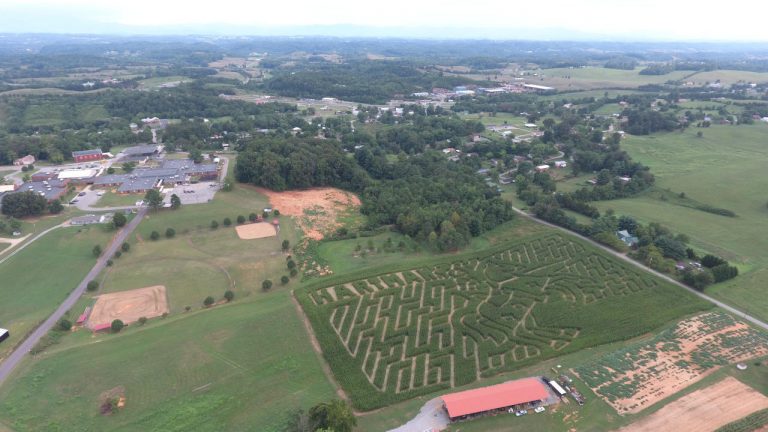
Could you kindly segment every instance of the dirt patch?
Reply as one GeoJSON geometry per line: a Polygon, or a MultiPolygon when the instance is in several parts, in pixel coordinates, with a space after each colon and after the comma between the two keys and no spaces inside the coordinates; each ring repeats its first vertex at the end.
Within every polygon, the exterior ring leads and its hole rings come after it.
{"type": "Polygon", "coordinates": [[[295,217],[298,224],[307,237],[317,240],[323,239],[324,235],[333,231],[339,226],[338,217],[342,212],[347,211],[352,207],[360,207],[360,200],[354,194],[333,188],[318,188],[296,191],[277,192],[262,188],[256,188],[259,192],[267,196],[272,206],[282,214],[295,217]]]}
{"type": "Polygon", "coordinates": [[[691,393],[667,405],[650,416],[619,430],[623,432],[665,431],[690,432],[713,431],[722,426],[742,418],[754,412],[768,408],[768,398],[755,390],[732,377],[728,377],[721,381],[708,387],[691,393]]]}
{"type": "Polygon", "coordinates": [[[101,414],[105,415],[109,415],[124,407],[126,402],[125,393],[125,388],[122,386],[117,386],[113,388],[105,391],[99,395],[98,402],[101,414]]]}
{"type": "Polygon", "coordinates": [[[158,285],[132,290],[99,295],[86,325],[93,330],[109,324],[116,319],[120,319],[126,324],[132,323],[143,317],[150,318],[160,316],[169,311],[165,286],[158,285]]]}
{"type": "Polygon", "coordinates": [[[723,366],[768,354],[768,337],[725,313],[714,312],[704,314],[679,322],[674,328],[666,330],[648,342],[633,345],[608,355],[590,364],[577,368],[574,372],[621,414],[636,413],[689,386],[723,366]]]}
{"type": "Polygon", "coordinates": [[[238,226],[235,228],[239,238],[244,240],[257,239],[276,236],[276,229],[272,224],[264,222],[260,222],[238,226]]]}

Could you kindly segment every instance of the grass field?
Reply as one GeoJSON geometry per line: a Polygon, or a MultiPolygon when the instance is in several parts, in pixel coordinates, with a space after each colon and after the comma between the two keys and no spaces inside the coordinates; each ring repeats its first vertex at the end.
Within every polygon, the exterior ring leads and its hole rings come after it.
{"type": "Polygon", "coordinates": [[[730,85],[739,82],[746,82],[763,83],[768,82],[768,73],[762,72],[757,72],[730,70],[716,70],[697,73],[685,80],[687,81],[691,81],[698,85],[704,85],[708,82],[712,83],[718,80],[724,85],[730,85]]]}
{"type": "Polygon", "coordinates": [[[140,86],[146,88],[159,88],[164,84],[178,82],[190,82],[194,80],[184,76],[164,76],[160,77],[150,78],[139,81],[140,86]]]}
{"type": "Polygon", "coordinates": [[[643,68],[638,68],[634,70],[626,70],[610,69],[599,67],[587,67],[583,68],[565,68],[543,69],[534,71],[540,75],[536,77],[527,77],[526,81],[533,84],[550,86],[562,91],[585,90],[592,90],[604,88],[624,88],[631,89],[646,84],[657,84],[672,80],[677,80],[689,74],[691,71],[675,71],[669,74],[657,76],[653,75],[640,75],[639,71],[643,68]]]}
{"type": "Polygon", "coordinates": [[[742,274],[733,280],[710,287],[707,292],[739,308],[764,319],[768,318],[768,245],[760,233],[768,229],[768,211],[765,190],[768,186],[762,174],[768,151],[764,144],[768,138],[768,126],[760,125],[714,126],[704,129],[690,128],[682,133],[678,132],[640,137],[629,137],[621,144],[633,158],[649,166],[656,177],[657,188],[677,194],[684,192],[689,199],[734,211],[739,217],[729,218],[678,205],[674,200],[664,199],[655,194],[645,194],[635,198],[595,203],[602,210],[610,208],[621,214],[629,214],[647,222],[656,221],[691,237],[691,244],[696,248],[721,255],[739,265],[742,274]],[[695,137],[698,130],[703,132],[703,138],[695,137]]]}
{"type": "Polygon", "coordinates": [[[0,419],[17,432],[32,431],[96,430],[133,431],[139,430],[188,431],[254,430],[256,424],[259,431],[282,431],[291,412],[298,407],[306,407],[335,396],[323,373],[287,293],[282,291],[253,302],[238,303],[204,312],[185,314],[142,327],[128,328],[124,334],[81,338],[81,345],[58,351],[22,366],[14,378],[0,389],[0,419]],[[126,405],[117,415],[108,416],[99,415],[98,397],[101,393],[117,386],[125,387],[126,405]]]}
{"type": "Polygon", "coordinates": [[[7,355],[15,344],[22,340],[25,335],[50,314],[67,295],[75,288],[95,262],[92,252],[93,246],[98,244],[105,247],[112,233],[106,231],[100,226],[93,226],[89,228],[63,228],[55,230],[29,246],[4,263],[0,265],[0,278],[2,282],[0,290],[0,326],[10,329],[11,337],[0,348],[0,357],[7,355]]]}
{"type": "Polygon", "coordinates": [[[445,390],[577,350],[636,336],[662,325],[675,317],[707,308],[706,304],[684,292],[619,263],[580,241],[549,233],[459,257],[444,257],[410,270],[393,266],[317,282],[302,290],[298,296],[324,349],[324,354],[336,376],[359,409],[368,410],[421,395],[445,390]]]}
{"type": "Polygon", "coordinates": [[[143,200],[145,194],[118,194],[109,190],[102,195],[95,204],[94,207],[109,207],[130,206],[134,205],[138,201],[143,200]]]}

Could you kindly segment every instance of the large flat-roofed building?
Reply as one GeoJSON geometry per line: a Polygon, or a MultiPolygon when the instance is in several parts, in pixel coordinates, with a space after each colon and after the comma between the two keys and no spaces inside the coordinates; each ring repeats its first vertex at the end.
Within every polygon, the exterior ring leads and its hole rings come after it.
{"type": "Polygon", "coordinates": [[[24,183],[14,192],[10,192],[7,194],[27,192],[32,192],[44,197],[49,202],[62,198],[66,194],[68,181],[54,180],[49,181],[35,182],[33,181],[24,183]]]}
{"type": "Polygon", "coordinates": [[[57,178],[61,180],[70,180],[76,182],[92,183],[94,178],[98,173],[98,169],[66,169],[58,173],[57,178]]]}
{"type": "Polygon", "coordinates": [[[75,162],[78,163],[92,161],[98,161],[103,159],[103,154],[101,149],[92,149],[90,150],[76,151],[72,152],[72,156],[75,162]]]}
{"type": "Polygon", "coordinates": [[[121,152],[126,156],[151,156],[160,153],[160,146],[155,144],[145,144],[126,148],[121,152]]]}
{"type": "Polygon", "coordinates": [[[550,398],[550,392],[544,382],[539,378],[526,378],[495,385],[449,394],[441,397],[451,422],[482,414],[497,411],[505,411],[509,409],[523,406],[527,404],[538,404],[550,398]]]}

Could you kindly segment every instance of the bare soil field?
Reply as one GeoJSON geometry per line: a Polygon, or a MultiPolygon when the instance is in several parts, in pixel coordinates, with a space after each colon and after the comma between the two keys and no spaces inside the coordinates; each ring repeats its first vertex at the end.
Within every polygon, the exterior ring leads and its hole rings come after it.
{"type": "Polygon", "coordinates": [[[247,224],[238,226],[235,228],[239,238],[244,240],[257,239],[276,236],[276,229],[272,224],[265,222],[259,222],[257,223],[247,224]]]}
{"type": "Polygon", "coordinates": [[[282,214],[295,217],[298,224],[307,237],[318,240],[322,239],[325,233],[329,233],[340,226],[336,216],[352,207],[360,207],[360,201],[358,197],[351,193],[334,188],[317,188],[295,191],[277,192],[262,188],[256,188],[259,192],[267,196],[272,206],[282,214]]]}
{"type": "Polygon", "coordinates": [[[127,324],[137,321],[140,317],[150,318],[160,316],[165,313],[169,312],[165,286],[158,285],[131,290],[99,295],[88,321],[88,327],[92,329],[109,323],[118,318],[127,324]]]}
{"type": "Polygon", "coordinates": [[[684,432],[701,432],[714,431],[722,426],[742,418],[754,412],[768,408],[768,398],[755,390],[732,377],[728,377],[723,380],[708,387],[693,392],[667,405],[662,409],[647,417],[619,430],[623,432],[667,431],[684,432]]]}
{"type": "Polygon", "coordinates": [[[768,354],[768,336],[722,312],[713,312],[696,316],[680,322],[673,328],[664,331],[648,342],[641,343],[619,350],[591,363],[575,369],[575,373],[620,414],[637,413],[693,384],[723,366],[768,354]]]}

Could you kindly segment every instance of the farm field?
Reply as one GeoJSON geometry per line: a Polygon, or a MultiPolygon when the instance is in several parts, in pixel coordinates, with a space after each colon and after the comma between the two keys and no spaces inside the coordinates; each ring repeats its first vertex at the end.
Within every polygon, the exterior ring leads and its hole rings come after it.
{"type": "Polygon", "coordinates": [[[713,430],[760,410],[768,408],[768,397],[758,392],[730,376],[720,382],[688,394],[672,402],[653,414],[622,429],[618,432],[648,432],[664,430],[686,432],[696,432],[704,430],[713,430]]]}
{"type": "Polygon", "coordinates": [[[324,350],[325,357],[357,408],[367,410],[425,394],[443,391],[581,349],[637,336],[658,327],[679,316],[706,309],[710,306],[686,293],[616,261],[578,240],[549,234],[530,237],[484,251],[457,257],[444,257],[417,268],[389,268],[319,281],[298,292],[298,297],[324,350]]]}
{"type": "Polygon", "coordinates": [[[0,307],[1,327],[10,329],[11,337],[0,346],[0,358],[5,357],[18,342],[41,321],[45,319],[76,286],[95,263],[92,248],[97,244],[104,247],[112,235],[99,225],[88,228],[60,228],[43,237],[0,265],[0,279],[2,287],[0,291],[0,307]]]}
{"type": "Polygon", "coordinates": [[[582,68],[564,68],[542,69],[534,71],[540,76],[525,76],[528,83],[553,87],[561,91],[578,90],[592,90],[606,88],[623,88],[632,89],[647,84],[659,84],[671,80],[678,80],[692,72],[688,71],[675,71],[665,75],[639,75],[641,67],[631,70],[610,69],[599,67],[586,67],[582,68]]]}
{"type": "Polygon", "coordinates": [[[144,430],[189,431],[252,430],[253,425],[259,425],[259,431],[283,431],[290,414],[298,407],[306,408],[335,395],[310,344],[287,291],[272,292],[255,302],[237,302],[207,311],[193,312],[150,323],[143,327],[128,327],[120,335],[103,335],[96,338],[84,337],[81,343],[22,364],[19,371],[0,389],[0,421],[17,432],[48,430],[104,430],[127,431],[144,430]],[[109,416],[99,414],[99,394],[120,387],[124,388],[125,406],[118,414],[109,416]]]}
{"type": "Polygon", "coordinates": [[[633,198],[595,203],[600,210],[613,209],[619,214],[628,214],[646,222],[660,222],[674,231],[688,235],[694,248],[721,255],[739,265],[741,274],[738,278],[708,288],[706,292],[763,319],[768,319],[768,244],[762,236],[756,234],[768,229],[768,212],[764,191],[768,185],[764,180],[762,163],[768,155],[764,143],[768,138],[768,126],[757,124],[737,126],[714,126],[704,129],[690,128],[683,132],[628,137],[622,145],[634,159],[649,166],[656,177],[656,188],[663,190],[668,189],[675,195],[684,192],[688,198],[735,212],[737,217],[729,218],[678,205],[672,200],[646,194],[633,198]],[[698,130],[703,132],[703,138],[695,137],[698,130]]]}
{"type": "Polygon", "coordinates": [[[621,414],[637,413],[691,385],[725,365],[768,355],[768,335],[753,329],[724,312],[709,312],[680,322],[656,335],[653,339],[629,346],[579,367],[573,371],[583,380],[621,414]]]}
{"type": "Polygon", "coordinates": [[[712,83],[718,80],[724,85],[729,85],[740,82],[746,82],[763,83],[768,82],[768,73],[762,72],[757,72],[730,70],[716,70],[714,71],[709,71],[699,72],[686,79],[686,81],[691,81],[698,85],[704,85],[708,82],[712,83]]]}

